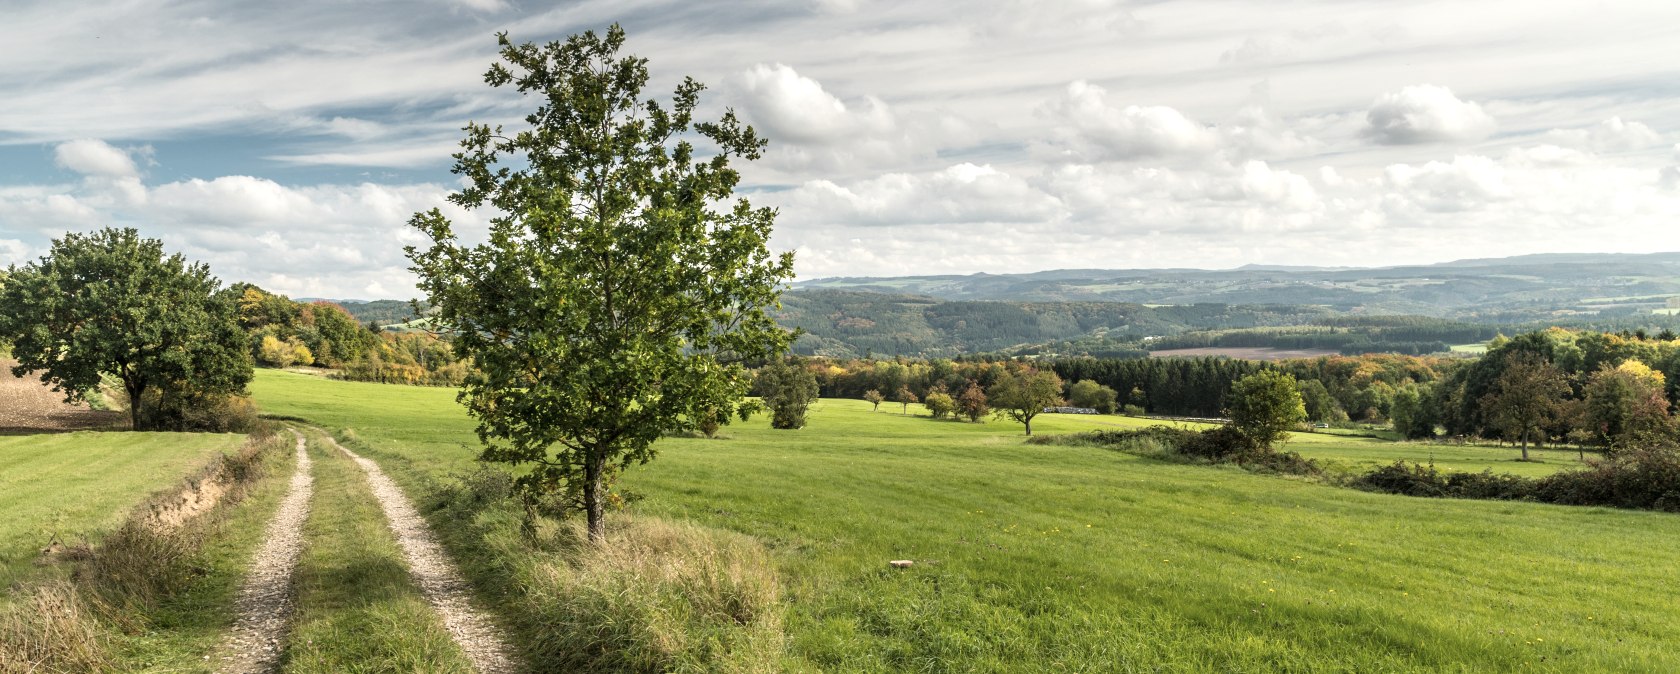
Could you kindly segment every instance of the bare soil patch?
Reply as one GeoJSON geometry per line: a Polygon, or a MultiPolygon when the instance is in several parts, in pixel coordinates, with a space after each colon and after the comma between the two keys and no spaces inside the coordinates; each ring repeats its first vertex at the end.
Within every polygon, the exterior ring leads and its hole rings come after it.
{"type": "Polygon", "coordinates": [[[1209,357],[1222,356],[1235,359],[1269,361],[1312,358],[1340,355],[1338,351],[1322,349],[1286,349],[1243,347],[1203,347],[1152,351],[1149,356],[1157,358],[1182,357],[1209,357]]]}
{"type": "Polygon", "coordinates": [[[126,426],[126,416],[118,412],[93,410],[85,405],[69,405],[64,403],[62,393],[54,391],[34,376],[14,377],[10,369],[17,364],[13,359],[0,360],[0,434],[20,434],[25,433],[96,429],[126,426]]]}

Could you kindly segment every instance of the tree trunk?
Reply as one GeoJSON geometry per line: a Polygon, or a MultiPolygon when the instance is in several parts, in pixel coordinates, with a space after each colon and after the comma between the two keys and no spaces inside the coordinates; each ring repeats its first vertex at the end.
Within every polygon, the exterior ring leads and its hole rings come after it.
{"type": "Polygon", "coordinates": [[[1528,444],[1528,439],[1529,431],[1525,428],[1521,434],[1521,443],[1522,461],[1529,461],[1528,444]]]}
{"type": "Polygon", "coordinates": [[[143,384],[131,382],[125,382],[125,390],[128,394],[129,400],[128,402],[131,421],[131,430],[137,431],[141,430],[141,400],[145,387],[143,384]]]}
{"type": "Polygon", "coordinates": [[[1025,427],[1025,435],[1030,436],[1032,433],[1030,423],[1031,425],[1031,417],[1027,417],[1023,422],[1025,427]]]}
{"type": "Polygon", "coordinates": [[[604,463],[602,459],[592,456],[585,461],[586,482],[584,490],[584,497],[588,526],[588,538],[591,543],[600,543],[604,541],[604,487],[603,483],[604,463]]]}

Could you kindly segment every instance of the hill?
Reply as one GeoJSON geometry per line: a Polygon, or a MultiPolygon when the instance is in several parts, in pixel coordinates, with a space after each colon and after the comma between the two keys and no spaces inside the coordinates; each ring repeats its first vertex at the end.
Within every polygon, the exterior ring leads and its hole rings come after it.
{"type": "Polygon", "coordinates": [[[966,276],[849,277],[816,279],[793,284],[797,290],[823,289],[924,295],[945,300],[997,300],[1027,302],[1112,302],[1146,304],[1188,304],[1205,303],[1319,305],[1336,312],[1413,315],[1474,320],[1527,321],[1562,316],[1592,316],[1646,314],[1666,308],[1669,297],[1680,297],[1680,253],[1644,254],[1547,254],[1494,259],[1469,259],[1431,265],[1352,269],[1273,266],[1251,266],[1229,270],[1162,269],[1058,270],[1019,274],[977,274],[966,276]]]}

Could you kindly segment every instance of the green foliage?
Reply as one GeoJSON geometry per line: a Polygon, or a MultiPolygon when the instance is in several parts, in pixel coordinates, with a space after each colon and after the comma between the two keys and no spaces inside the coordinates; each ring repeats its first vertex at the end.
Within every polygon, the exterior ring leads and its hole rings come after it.
{"type": "Polygon", "coordinates": [[[987,393],[987,398],[999,418],[1008,418],[1024,425],[1026,435],[1032,435],[1031,421],[1047,407],[1059,406],[1062,401],[1062,380],[1053,371],[1043,370],[1007,374],[1000,378],[987,393]]]}
{"type": "Polygon", "coordinates": [[[1670,404],[1664,392],[1664,376],[1636,360],[1629,360],[1616,367],[1606,363],[1590,376],[1584,389],[1584,425],[1597,445],[1617,450],[1642,447],[1662,446],[1673,441],[1676,423],[1669,413],[1670,404]]]}
{"type": "Polygon", "coordinates": [[[1069,402],[1072,406],[1090,408],[1094,409],[1101,414],[1113,414],[1117,405],[1118,394],[1114,389],[1092,380],[1082,380],[1074,383],[1069,387],[1069,402]]]}
{"type": "Polygon", "coordinates": [[[89,235],[70,233],[53,242],[48,257],[13,270],[0,296],[0,335],[11,341],[18,364],[12,371],[18,376],[38,371],[65,394],[66,403],[83,400],[107,372],[120,379],[130,402],[131,421],[136,429],[149,428],[143,407],[148,391],[175,398],[224,396],[241,392],[251,377],[252,365],[244,331],[240,329],[234,297],[218,291],[220,283],[201,262],[189,264],[181,254],[165,256],[161,241],[141,238],[135,229],[105,229],[89,235]]]}
{"type": "Polygon", "coordinates": [[[780,359],[760,370],[755,381],[754,389],[770,412],[772,428],[781,429],[796,429],[804,427],[809,406],[818,399],[818,386],[814,374],[796,359],[780,359]]]}
{"type": "Polygon", "coordinates": [[[455,387],[464,384],[472,370],[470,361],[458,359],[449,342],[429,333],[417,331],[395,333],[380,333],[374,345],[358,360],[348,365],[336,376],[341,379],[382,383],[455,387]]]}
{"type": "Polygon", "coordinates": [[[1493,384],[1491,392],[1482,398],[1481,405],[1487,418],[1495,425],[1521,440],[1524,460],[1529,458],[1527,446],[1533,432],[1547,424],[1562,411],[1564,401],[1571,391],[1565,375],[1549,361],[1538,354],[1520,351],[1508,355],[1500,354],[1506,360],[1503,370],[1493,384]]]}
{"type": "Polygon", "coordinates": [[[601,540],[607,484],[617,469],[653,459],[652,441],[670,432],[690,430],[709,412],[731,417],[745,394],[749,377],[740,360],[780,353],[793,338],[765,314],[792,273],[792,254],[772,255],[767,247],[775,213],[738,198],[726,209],[739,178],[730,159],[756,159],[766,143],[728,111],[719,122],[694,123],[701,85],[688,78],[678,85],[670,107],[639,96],[649,77],[645,59],[619,55],[625,33],[615,25],[603,36],[590,32],[545,45],[516,45],[500,34],[501,58],[484,76],[492,87],[511,87],[539,103],[519,131],[469,123],[454,169],[466,184],[450,201],[465,208],[494,208],[488,242],[469,246],[458,241],[450,222],[437,209],[416,215],[410,223],[433,241],[429,247],[406,249],[439,325],[454,333],[457,352],[471,357],[480,372],[468,380],[460,399],[477,420],[484,459],[534,465],[519,483],[528,494],[560,493],[588,515],[591,540],[601,540]],[[696,158],[692,137],[712,144],[704,159],[696,158]]]}
{"type": "Polygon", "coordinates": [[[956,401],[945,390],[937,390],[929,393],[923,401],[923,405],[928,409],[932,418],[940,419],[956,411],[956,401]]]}
{"type": "Polygon", "coordinates": [[[1306,412],[1295,376],[1278,371],[1262,371],[1238,381],[1233,387],[1228,411],[1233,427],[1252,440],[1259,447],[1268,448],[1289,438],[1288,431],[1306,419],[1306,412]]]}
{"type": "MultiPolygon", "coordinates": [[[[648,495],[631,512],[749,536],[767,546],[782,583],[785,640],[771,650],[785,658],[770,669],[791,672],[1036,671],[1059,661],[1070,671],[1164,671],[1321,669],[1339,671],[1671,671],[1680,666],[1670,635],[1680,622],[1662,590],[1680,553],[1680,518],[1650,513],[1455,500],[1411,499],[1076,447],[1023,445],[1010,425],[929,423],[923,418],[873,414],[867,402],[825,398],[802,433],[772,430],[765,418],[732,427],[729,443],[674,435],[660,441],[660,461],[625,476],[625,485],[648,495]],[[912,569],[886,569],[887,559],[917,559],[912,569]]],[[[358,429],[366,452],[416,497],[479,465],[459,447],[474,440],[474,425],[446,390],[343,382],[265,369],[252,386],[265,410],[358,429]]],[[[570,585],[573,547],[532,545],[521,535],[518,506],[476,516],[435,515],[439,532],[522,643],[553,644],[528,623],[578,625],[594,635],[621,634],[646,623],[585,624],[558,598],[570,585]],[[540,593],[522,590],[553,572],[540,593]]],[[[1493,465],[1536,476],[1570,466],[1575,453],[1548,452],[1545,463],[1517,463],[1495,448],[1301,434],[1290,443],[1305,455],[1341,464],[1436,456],[1438,465],[1476,472],[1493,465]]],[[[1155,423],[1123,417],[1047,415],[1034,420],[1035,437],[1155,423]]],[[[656,601],[640,591],[611,596],[636,605],[656,601]]]]}
{"type": "Polygon", "coordinates": [[[312,347],[314,358],[326,367],[339,367],[360,359],[376,342],[376,336],[356,320],[343,307],[330,302],[318,301],[302,307],[301,323],[311,328],[318,338],[312,347]]]}

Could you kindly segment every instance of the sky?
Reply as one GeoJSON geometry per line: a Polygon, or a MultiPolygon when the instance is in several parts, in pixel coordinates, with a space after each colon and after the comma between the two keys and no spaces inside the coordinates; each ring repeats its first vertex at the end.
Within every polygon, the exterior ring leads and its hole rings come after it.
{"type": "Polygon", "coordinates": [[[265,0],[0,1],[0,265],[34,260],[65,232],[129,225],[200,261],[226,282],[246,281],[295,297],[408,299],[416,294],[402,247],[425,242],[406,222],[413,213],[438,206],[470,237],[491,215],[444,201],[459,185],[450,157],[468,121],[516,125],[534,104],[483,82],[501,30],[517,42],[555,40],[617,22],[628,32],[627,52],[647,58],[653,79],[645,95],[665,97],[685,75],[705,83],[703,115],[733,109],[772,142],[762,160],[740,165],[744,198],[779,210],[772,248],[794,251],[799,278],[1023,272],[1063,268],[1229,268],[1247,264],[1378,266],[1550,252],[1680,251],[1680,2],[1332,0],[791,1],[265,0]]]}

